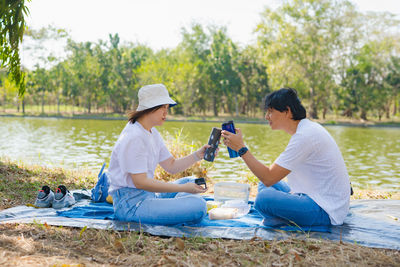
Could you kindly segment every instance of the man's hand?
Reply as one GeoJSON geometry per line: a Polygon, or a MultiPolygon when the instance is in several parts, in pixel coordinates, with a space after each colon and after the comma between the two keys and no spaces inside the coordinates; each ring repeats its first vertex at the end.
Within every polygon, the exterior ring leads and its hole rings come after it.
{"type": "Polygon", "coordinates": [[[225,130],[222,131],[221,134],[223,138],[223,143],[227,146],[236,151],[245,146],[243,139],[242,133],[240,128],[236,128],[236,134],[230,132],[225,130]]]}

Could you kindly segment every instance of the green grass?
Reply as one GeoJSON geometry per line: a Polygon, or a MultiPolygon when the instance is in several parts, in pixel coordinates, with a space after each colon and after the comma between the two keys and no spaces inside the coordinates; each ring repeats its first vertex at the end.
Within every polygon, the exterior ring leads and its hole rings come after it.
{"type": "Polygon", "coordinates": [[[34,165],[32,167],[21,162],[12,162],[5,158],[0,158],[0,200],[5,207],[10,207],[15,205],[28,204],[33,204],[38,190],[44,185],[47,185],[54,190],[61,184],[66,185],[68,189],[72,190],[73,189],[91,188],[95,185],[97,178],[95,174],[88,172],[67,170],[60,168],[51,169],[46,167],[34,165]]]}

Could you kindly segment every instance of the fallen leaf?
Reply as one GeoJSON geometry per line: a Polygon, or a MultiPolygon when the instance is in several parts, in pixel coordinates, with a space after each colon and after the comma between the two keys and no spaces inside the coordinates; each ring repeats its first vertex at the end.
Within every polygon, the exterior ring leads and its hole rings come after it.
{"type": "Polygon", "coordinates": [[[117,250],[118,251],[122,253],[123,251],[124,253],[124,247],[122,243],[123,242],[118,241],[120,240],[115,240],[114,245],[114,246],[117,250]]]}
{"type": "Polygon", "coordinates": [[[398,218],[391,215],[387,215],[388,217],[392,219],[397,221],[398,219],[398,218]]]}
{"type": "Polygon", "coordinates": [[[273,251],[274,253],[278,255],[282,255],[282,252],[279,248],[275,248],[273,251]]]}
{"type": "Polygon", "coordinates": [[[176,240],[175,244],[177,248],[181,251],[183,251],[185,247],[185,245],[184,241],[180,238],[176,238],[176,240]]]}
{"type": "Polygon", "coordinates": [[[319,247],[315,245],[309,245],[308,248],[309,250],[313,250],[316,251],[320,250],[320,247],[319,247]]]}
{"type": "Polygon", "coordinates": [[[301,255],[301,253],[294,249],[291,249],[290,252],[294,254],[295,258],[297,261],[301,261],[300,253],[301,255]]]}
{"type": "Polygon", "coordinates": [[[295,257],[297,261],[301,261],[301,257],[296,253],[294,253],[295,257]]]}

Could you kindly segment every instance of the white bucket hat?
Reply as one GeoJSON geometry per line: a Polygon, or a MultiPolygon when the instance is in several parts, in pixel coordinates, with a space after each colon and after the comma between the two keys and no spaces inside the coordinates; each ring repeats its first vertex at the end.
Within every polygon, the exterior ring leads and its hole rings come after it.
{"type": "Polygon", "coordinates": [[[161,105],[169,104],[170,106],[171,107],[176,105],[177,103],[173,100],[170,97],[168,92],[166,88],[163,84],[153,84],[149,85],[146,85],[139,89],[138,96],[139,100],[139,104],[136,111],[140,111],[155,107],[161,105]]]}

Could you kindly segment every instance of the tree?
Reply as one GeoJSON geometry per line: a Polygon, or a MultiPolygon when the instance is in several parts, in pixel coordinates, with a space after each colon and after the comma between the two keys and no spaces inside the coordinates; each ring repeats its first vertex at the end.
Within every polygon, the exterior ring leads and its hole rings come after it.
{"type": "Polygon", "coordinates": [[[225,102],[228,106],[228,111],[232,112],[232,97],[234,100],[234,105],[238,107],[238,95],[242,93],[240,91],[241,87],[241,83],[239,75],[235,68],[237,57],[238,59],[238,52],[236,47],[232,41],[227,35],[225,27],[212,29],[211,35],[212,37],[212,41],[210,47],[210,53],[208,57],[208,72],[211,78],[212,85],[209,89],[209,95],[211,96],[214,116],[218,116],[219,106],[225,102]]]}
{"type": "MultiPolygon", "coordinates": [[[[24,38],[23,47],[25,52],[30,52],[28,55],[33,58],[33,65],[37,65],[37,64],[41,67],[48,69],[56,65],[63,60],[62,56],[60,55],[59,51],[55,51],[51,48],[61,46],[65,47],[67,41],[69,37],[67,30],[62,28],[57,28],[51,25],[46,26],[48,27],[43,27],[37,30],[30,28],[26,29],[24,33],[24,38]]],[[[26,69],[30,66],[25,66],[26,69]]]]}
{"type": "Polygon", "coordinates": [[[183,39],[179,46],[187,60],[193,64],[194,68],[192,75],[193,81],[186,89],[192,91],[188,94],[194,96],[191,103],[199,111],[205,113],[207,109],[207,105],[209,102],[209,97],[208,92],[211,85],[211,79],[207,72],[208,68],[208,58],[210,54],[210,36],[206,32],[202,25],[194,22],[190,30],[182,29],[182,35],[183,39]]]}
{"type": "Polygon", "coordinates": [[[318,109],[328,96],[329,85],[334,83],[334,70],[332,64],[337,39],[340,35],[343,15],[346,11],[349,4],[347,1],[313,0],[292,0],[286,2],[275,11],[268,9],[262,15],[263,20],[258,26],[257,31],[260,48],[264,50],[266,56],[265,61],[268,66],[269,74],[273,87],[289,86],[294,87],[299,91],[300,95],[307,96],[310,107],[310,116],[318,119],[318,109]]]}
{"type": "Polygon", "coordinates": [[[29,11],[25,5],[25,0],[0,0],[0,67],[8,67],[10,70],[11,76],[13,80],[19,88],[19,95],[22,96],[25,91],[25,83],[24,78],[25,76],[21,68],[19,52],[19,45],[22,41],[23,35],[26,25],[24,16],[28,14],[29,11]]]}
{"type": "Polygon", "coordinates": [[[384,55],[378,52],[383,49],[380,48],[380,44],[376,42],[371,42],[371,43],[364,45],[354,59],[355,63],[348,69],[347,74],[343,82],[344,87],[348,90],[350,90],[350,93],[346,94],[349,102],[355,104],[351,109],[360,109],[360,118],[367,121],[367,112],[374,109],[378,112],[378,116],[380,119],[384,111],[388,96],[388,91],[384,84],[385,70],[382,65],[382,60],[384,59],[384,55]]]}
{"type": "Polygon", "coordinates": [[[259,50],[255,47],[251,46],[247,46],[244,50],[241,51],[237,65],[238,72],[240,77],[242,86],[241,90],[243,99],[241,106],[241,113],[245,114],[249,114],[251,111],[254,115],[258,110],[263,109],[263,104],[261,100],[266,94],[270,92],[266,65],[262,61],[262,57],[259,50]]]}
{"type": "Polygon", "coordinates": [[[398,102],[397,102],[400,91],[400,57],[396,57],[392,56],[390,61],[388,65],[388,69],[389,71],[386,77],[385,78],[385,82],[390,86],[392,91],[391,93],[393,101],[393,110],[392,114],[394,117],[397,113],[397,108],[398,106],[400,110],[400,99],[398,104],[398,102]]]}

